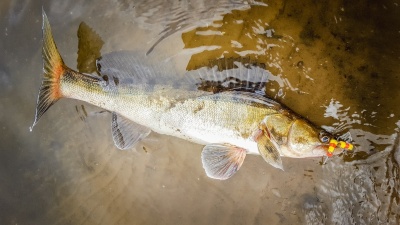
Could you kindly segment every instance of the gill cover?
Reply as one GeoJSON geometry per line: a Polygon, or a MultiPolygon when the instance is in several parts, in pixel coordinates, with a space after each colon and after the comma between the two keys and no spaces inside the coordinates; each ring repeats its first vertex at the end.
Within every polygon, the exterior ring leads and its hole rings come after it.
{"type": "Polygon", "coordinates": [[[317,146],[322,144],[319,139],[319,132],[306,122],[298,119],[298,120],[294,121],[292,126],[291,127],[288,138],[288,145],[292,150],[297,152],[299,153],[303,152],[304,153],[313,149],[317,146]]]}

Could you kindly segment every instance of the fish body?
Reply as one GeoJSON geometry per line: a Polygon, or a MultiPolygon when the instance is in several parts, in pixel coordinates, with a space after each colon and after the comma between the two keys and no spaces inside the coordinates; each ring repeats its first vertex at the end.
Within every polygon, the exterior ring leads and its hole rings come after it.
{"type": "Polygon", "coordinates": [[[245,104],[243,99],[238,99],[245,93],[237,92],[222,93],[213,95],[199,91],[178,90],[168,85],[159,85],[153,86],[142,84],[130,84],[128,88],[123,85],[111,85],[100,78],[96,81],[82,78],[88,76],[73,72],[74,78],[63,77],[60,82],[60,94],[64,97],[82,100],[117,114],[140,125],[147,127],[158,133],[174,136],[200,144],[219,143],[228,143],[248,149],[249,153],[259,154],[256,142],[250,138],[253,132],[258,129],[258,125],[266,116],[279,113],[279,109],[262,105],[245,104]],[[110,91],[106,86],[114,86],[110,91]]]}
{"type": "Polygon", "coordinates": [[[112,112],[112,131],[115,144],[119,149],[126,149],[131,147],[140,140],[146,137],[151,131],[177,137],[200,144],[205,145],[202,154],[202,162],[208,176],[217,179],[226,179],[232,176],[241,166],[246,154],[259,154],[269,163],[273,166],[282,169],[281,156],[297,158],[324,156],[327,151],[332,135],[321,129],[316,128],[308,121],[297,115],[277,102],[257,94],[233,90],[214,94],[200,89],[194,83],[181,78],[165,77],[160,77],[154,80],[154,71],[143,69],[140,64],[136,67],[137,61],[130,59],[131,55],[125,53],[104,55],[98,62],[99,71],[103,76],[84,74],[74,71],[66,66],[58,52],[51,33],[50,25],[45,14],[43,12],[43,54],[44,76],[38,99],[37,107],[33,127],[44,113],[60,98],[72,98],[87,102],[112,112]],[[175,83],[181,83],[178,88],[175,83]]]}

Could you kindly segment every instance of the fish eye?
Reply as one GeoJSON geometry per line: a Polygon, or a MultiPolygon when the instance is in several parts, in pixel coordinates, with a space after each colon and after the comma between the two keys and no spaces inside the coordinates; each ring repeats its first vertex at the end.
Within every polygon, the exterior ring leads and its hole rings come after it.
{"type": "Polygon", "coordinates": [[[324,144],[325,143],[329,142],[329,137],[327,136],[323,136],[322,138],[321,136],[321,140],[324,144]]]}
{"type": "Polygon", "coordinates": [[[330,138],[328,134],[324,132],[321,132],[319,138],[322,143],[328,143],[330,140],[330,138]]]}

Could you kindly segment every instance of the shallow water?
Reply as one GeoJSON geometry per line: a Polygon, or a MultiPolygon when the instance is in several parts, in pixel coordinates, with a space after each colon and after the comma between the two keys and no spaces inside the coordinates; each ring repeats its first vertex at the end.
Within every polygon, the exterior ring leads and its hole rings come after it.
{"type": "Polygon", "coordinates": [[[356,147],[355,152],[336,157],[321,165],[322,159],[283,159],[285,172],[270,167],[260,156],[248,156],[240,171],[228,181],[211,180],[206,176],[201,165],[200,154],[202,146],[154,133],[134,151],[119,151],[113,145],[110,129],[110,114],[98,113],[101,109],[74,100],[64,99],[55,104],[43,117],[33,132],[28,132],[33,120],[36,97],[41,80],[41,5],[30,1],[11,1],[0,4],[2,32],[0,46],[4,53],[0,55],[0,127],[1,131],[0,142],[0,224],[266,224],[398,224],[400,219],[399,173],[400,145],[397,135],[400,124],[400,69],[398,65],[400,57],[400,10],[398,4],[388,1],[373,3],[365,1],[337,1],[316,4],[312,1],[267,1],[262,4],[244,4],[239,1],[222,1],[217,4],[206,1],[122,1],[97,1],[95,5],[82,0],[69,3],[62,1],[46,1],[42,3],[51,23],[55,40],[66,64],[73,68],[80,67],[77,62],[78,42],[77,32],[80,23],[85,22],[104,41],[100,53],[122,50],[138,50],[155,62],[170,60],[181,72],[212,64],[222,55],[227,58],[245,57],[265,66],[272,74],[266,88],[268,94],[318,125],[342,134],[349,132],[356,147]]]}

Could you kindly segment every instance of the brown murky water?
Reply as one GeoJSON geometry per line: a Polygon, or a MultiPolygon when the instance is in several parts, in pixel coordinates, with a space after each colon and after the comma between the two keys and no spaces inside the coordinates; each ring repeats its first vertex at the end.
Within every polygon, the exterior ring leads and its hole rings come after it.
{"type": "Polygon", "coordinates": [[[399,3],[388,1],[336,1],[332,2],[296,1],[272,1],[243,3],[239,1],[120,1],[75,2],[47,1],[40,3],[20,0],[0,3],[0,10],[2,31],[0,45],[0,107],[0,224],[400,224],[400,183],[399,179],[400,145],[398,137],[400,122],[400,66],[400,12],[399,3]],[[81,102],[65,99],[54,105],[35,128],[33,132],[28,131],[33,119],[37,93],[41,80],[41,4],[49,17],[58,47],[67,65],[91,72],[89,60],[101,53],[120,50],[139,50],[150,59],[169,60],[183,71],[211,65],[220,56],[232,59],[246,58],[264,65],[272,74],[266,88],[268,94],[318,125],[342,134],[349,132],[356,146],[355,153],[337,157],[321,165],[321,159],[283,159],[285,172],[273,168],[257,156],[248,156],[238,174],[226,181],[211,180],[205,175],[199,158],[202,146],[154,133],[134,151],[119,151],[113,145],[110,129],[110,116],[99,109],[81,102]],[[81,29],[97,32],[79,32],[79,36],[88,35],[93,45],[81,44],[78,64],[78,28],[82,21],[81,29]],[[104,43],[95,42],[100,36],[104,43]],[[101,47],[101,52],[91,50],[101,47]]]}

